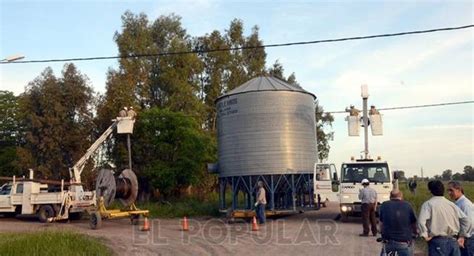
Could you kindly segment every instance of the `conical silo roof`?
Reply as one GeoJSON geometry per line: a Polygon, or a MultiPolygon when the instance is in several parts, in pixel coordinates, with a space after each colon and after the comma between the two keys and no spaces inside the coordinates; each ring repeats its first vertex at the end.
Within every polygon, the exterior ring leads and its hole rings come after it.
{"type": "Polygon", "coordinates": [[[269,91],[291,91],[305,93],[309,94],[315,98],[316,96],[297,85],[292,85],[286,82],[274,77],[270,76],[260,76],[250,80],[238,87],[220,96],[217,100],[224,97],[232,95],[246,93],[250,92],[269,91]]]}

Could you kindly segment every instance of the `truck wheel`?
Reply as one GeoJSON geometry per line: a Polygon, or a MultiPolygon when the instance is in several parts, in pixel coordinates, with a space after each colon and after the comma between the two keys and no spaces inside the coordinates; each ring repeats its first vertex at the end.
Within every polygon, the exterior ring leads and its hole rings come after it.
{"type": "Polygon", "coordinates": [[[39,210],[38,214],[38,218],[40,222],[44,223],[48,222],[48,219],[54,217],[54,210],[52,206],[48,205],[42,205],[39,210]]]}
{"type": "Polygon", "coordinates": [[[341,213],[341,222],[342,222],[344,223],[349,221],[349,215],[346,213],[341,213]]]}
{"type": "Polygon", "coordinates": [[[134,215],[136,214],[132,215],[131,214],[130,220],[132,225],[138,225],[140,221],[139,222],[140,218],[140,215],[134,215]]]}
{"type": "Polygon", "coordinates": [[[91,229],[98,229],[100,228],[102,224],[102,220],[101,216],[99,212],[92,212],[90,216],[90,225],[91,229]]]}

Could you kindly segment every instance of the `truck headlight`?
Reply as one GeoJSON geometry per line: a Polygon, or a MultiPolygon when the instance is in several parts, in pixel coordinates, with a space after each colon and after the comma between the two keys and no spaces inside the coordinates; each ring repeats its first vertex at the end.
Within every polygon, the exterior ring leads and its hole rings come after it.
{"type": "Polygon", "coordinates": [[[342,206],[341,209],[342,212],[346,212],[348,209],[348,207],[344,206],[342,206]]]}

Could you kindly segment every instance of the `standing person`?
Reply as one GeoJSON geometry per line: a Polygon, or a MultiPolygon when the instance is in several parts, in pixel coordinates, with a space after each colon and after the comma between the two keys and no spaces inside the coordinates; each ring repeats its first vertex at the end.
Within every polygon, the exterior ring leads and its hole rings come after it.
{"type": "Polygon", "coordinates": [[[361,182],[364,188],[359,191],[359,198],[361,201],[361,206],[363,226],[363,233],[358,236],[369,236],[369,225],[370,225],[372,233],[375,237],[377,235],[376,218],[375,214],[377,202],[377,194],[375,190],[369,187],[369,180],[363,178],[362,182],[361,182]]]}
{"type": "Polygon", "coordinates": [[[408,186],[409,184],[409,189],[412,194],[416,195],[417,182],[416,181],[416,176],[414,176],[414,178],[410,180],[408,186]]]}
{"type": "Polygon", "coordinates": [[[463,213],[467,216],[471,223],[470,228],[466,233],[466,237],[464,239],[464,244],[461,248],[461,256],[474,256],[474,206],[472,202],[464,195],[464,191],[462,186],[459,182],[455,181],[448,182],[448,194],[452,200],[456,200],[455,201],[456,206],[460,208],[463,213]]]}
{"type": "Polygon", "coordinates": [[[378,110],[376,109],[374,105],[372,105],[369,111],[369,115],[375,115],[380,114],[378,110]]]}
{"type": "Polygon", "coordinates": [[[263,182],[262,181],[258,181],[257,186],[258,184],[258,189],[256,198],[257,198],[255,205],[256,209],[257,218],[260,224],[264,224],[266,220],[265,212],[266,200],[266,192],[263,186],[263,182]]]}
{"type": "Polygon", "coordinates": [[[136,119],[135,118],[137,114],[134,110],[133,107],[130,107],[128,111],[127,110],[127,115],[128,117],[132,117],[132,119],[136,119]]]}
{"type": "Polygon", "coordinates": [[[427,201],[422,204],[418,220],[418,227],[420,231],[420,235],[428,242],[428,251],[430,256],[460,256],[460,251],[459,247],[463,245],[466,236],[470,223],[466,215],[453,203],[444,197],[444,184],[439,180],[433,180],[428,183],[428,188],[433,196],[427,201]]]}
{"type": "Polygon", "coordinates": [[[349,112],[350,114],[350,116],[359,116],[360,110],[358,110],[358,109],[353,106],[355,105],[350,105],[350,108],[346,108],[345,111],[345,112],[349,112]]]}
{"type": "Polygon", "coordinates": [[[380,229],[382,237],[386,241],[385,250],[388,255],[409,256],[413,256],[413,236],[417,234],[416,217],[410,204],[403,200],[403,193],[399,190],[393,190],[390,194],[390,200],[383,203],[380,208],[380,229]]]}
{"type": "Polygon", "coordinates": [[[127,115],[127,107],[123,107],[123,109],[119,111],[119,117],[126,117],[127,115]]]}

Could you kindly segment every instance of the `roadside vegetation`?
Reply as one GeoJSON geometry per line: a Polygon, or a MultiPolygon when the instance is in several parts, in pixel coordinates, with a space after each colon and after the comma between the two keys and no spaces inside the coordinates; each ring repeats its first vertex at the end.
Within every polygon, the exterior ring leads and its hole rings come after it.
{"type": "Polygon", "coordinates": [[[27,255],[31,256],[42,255],[66,255],[70,256],[81,255],[113,255],[112,251],[96,239],[84,235],[71,232],[57,231],[41,231],[43,232],[25,233],[0,233],[0,255],[8,256],[12,255],[27,255]]]}

